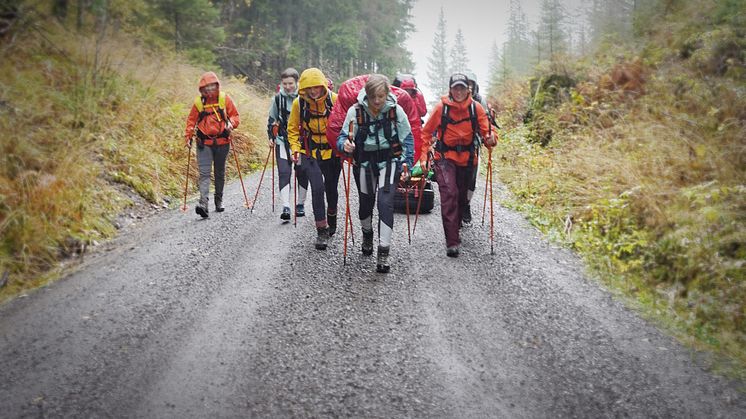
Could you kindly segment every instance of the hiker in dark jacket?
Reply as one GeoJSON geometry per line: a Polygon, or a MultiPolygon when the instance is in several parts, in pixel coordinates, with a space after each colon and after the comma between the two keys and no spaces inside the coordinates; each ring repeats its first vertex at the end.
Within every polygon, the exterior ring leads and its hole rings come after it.
{"type": "MultiPolygon", "coordinates": [[[[273,98],[269,109],[268,126],[269,145],[274,147],[277,165],[280,197],[283,204],[283,210],[280,217],[283,222],[289,222],[291,218],[291,206],[290,199],[291,187],[290,183],[293,168],[292,161],[292,156],[287,138],[287,124],[294,99],[298,97],[297,83],[299,78],[298,72],[293,68],[288,68],[281,73],[280,91],[273,98]]],[[[298,217],[303,217],[305,213],[304,203],[305,203],[308,185],[308,180],[304,173],[296,170],[297,182],[297,204],[293,209],[298,217]]]]}

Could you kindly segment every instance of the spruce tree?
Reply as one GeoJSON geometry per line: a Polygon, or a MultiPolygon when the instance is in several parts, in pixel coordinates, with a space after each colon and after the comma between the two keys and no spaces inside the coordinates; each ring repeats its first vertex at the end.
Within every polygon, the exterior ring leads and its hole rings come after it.
{"type": "Polygon", "coordinates": [[[450,57],[450,62],[451,66],[450,73],[465,73],[470,71],[468,57],[464,37],[461,28],[458,28],[457,31],[454,44],[451,50],[450,57]]]}
{"type": "Polygon", "coordinates": [[[441,7],[438,23],[435,34],[431,55],[428,59],[428,75],[429,81],[426,85],[438,96],[444,95],[448,92],[449,68],[446,54],[447,52],[447,42],[446,21],[444,15],[443,8],[441,7]]]}

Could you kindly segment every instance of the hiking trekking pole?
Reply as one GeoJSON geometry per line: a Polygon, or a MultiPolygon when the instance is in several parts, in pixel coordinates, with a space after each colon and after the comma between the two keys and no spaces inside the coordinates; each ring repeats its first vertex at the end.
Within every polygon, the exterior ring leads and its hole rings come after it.
{"type": "Polygon", "coordinates": [[[354,240],[353,225],[351,215],[351,211],[349,211],[349,196],[351,185],[351,174],[350,172],[352,164],[350,160],[346,159],[342,159],[342,175],[343,185],[345,189],[346,199],[345,222],[346,226],[349,222],[351,239],[353,245],[355,244],[354,240]],[[345,176],[344,165],[346,161],[348,163],[347,168],[347,173],[345,176]]]}
{"type": "Polygon", "coordinates": [[[186,178],[184,196],[184,202],[182,207],[181,209],[184,213],[187,209],[186,203],[188,186],[189,174],[190,163],[191,157],[191,153],[192,139],[190,139],[189,143],[188,152],[188,156],[186,170],[186,178]]]}
{"type": "Polygon", "coordinates": [[[493,193],[492,170],[492,148],[489,148],[488,161],[489,184],[490,204],[490,235],[491,255],[494,255],[494,221],[493,198],[493,193]]]}
{"type": "Polygon", "coordinates": [[[414,234],[416,229],[417,223],[422,201],[422,198],[424,194],[424,188],[430,168],[430,155],[429,153],[427,161],[426,166],[423,170],[423,174],[420,182],[420,186],[418,189],[419,192],[418,201],[415,213],[415,218],[414,225],[412,230],[412,234],[414,234]]]}
{"type": "Polygon", "coordinates": [[[298,228],[297,227],[297,194],[298,196],[297,189],[298,185],[297,176],[297,166],[293,163],[292,162],[293,160],[291,156],[290,158],[291,160],[291,165],[293,169],[294,181],[294,190],[293,188],[294,196],[294,211],[293,209],[294,217],[294,227],[298,228]]]}
{"type": "MultiPolygon", "coordinates": [[[[405,208],[407,221],[408,233],[408,244],[412,245],[411,244],[411,239],[410,216],[410,209],[408,195],[410,189],[405,182],[403,188],[403,193],[405,201],[405,208]]],[[[406,163],[402,163],[402,169],[405,174],[409,173],[408,172],[408,168],[406,163]]]]}
{"type": "Polygon", "coordinates": [[[272,158],[271,156],[272,162],[272,211],[274,214],[275,210],[275,148],[274,144],[271,148],[272,152],[272,158]]]}
{"type": "Polygon", "coordinates": [[[483,227],[484,224],[485,216],[486,212],[487,194],[488,182],[492,181],[491,180],[491,171],[488,170],[485,176],[485,183],[484,192],[483,207],[482,218],[481,223],[483,227]]]}
{"type": "Polygon", "coordinates": [[[260,178],[260,179],[255,196],[252,202],[251,208],[251,212],[253,213],[255,205],[257,201],[260,190],[267,165],[269,162],[270,157],[272,153],[273,148],[271,146],[264,165],[260,178]]]}
{"type": "MultiPolygon", "coordinates": [[[[352,230],[350,215],[349,192],[349,184],[347,180],[349,178],[349,174],[345,177],[344,170],[344,160],[342,161],[343,169],[342,167],[343,182],[345,185],[346,204],[345,211],[345,226],[344,230],[343,251],[343,266],[346,266],[347,242],[348,235],[348,231],[352,230]]],[[[348,161],[348,171],[349,173],[350,164],[348,161]]]]}
{"type": "Polygon", "coordinates": [[[245,200],[245,206],[247,209],[250,208],[246,191],[242,176],[240,169],[239,163],[237,157],[237,153],[233,144],[232,139],[229,139],[229,145],[232,151],[233,151],[234,159],[242,188],[243,193],[245,200]]]}

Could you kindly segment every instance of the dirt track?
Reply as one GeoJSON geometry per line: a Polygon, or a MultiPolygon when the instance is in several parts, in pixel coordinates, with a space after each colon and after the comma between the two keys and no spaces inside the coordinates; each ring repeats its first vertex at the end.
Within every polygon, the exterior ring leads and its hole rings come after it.
{"type": "MultiPolygon", "coordinates": [[[[496,254],[490,257],[487,229],[479,224],[480,211],[475,211],[475,225],[465,230],[461,258],[447,259],[438,211],[420,218],[411,246],[407,245],[405,216],[397,214],[391,274],[376,274],[374,257],[361,256],[358,242],[351,248],[346,268],[342,266],[342,234],[335,235],[327,252],[314,251],[311,213],[295,227],[279,224],[279,211],[271,214],[268,188],[253,215],[241,206],[240,184],[227,187],[227,211],[202,222],[193,212],[167,211],[128,228],[104,250],[89,256],[79,271],[53,285],[0,306],[0,411],[4,417],[472,417],[746,417],[746,397],[736,389],[740,385],[709,374],[695,361],[696,357],[623,306],[582,273],[582,265],[574,255],[546,243],[518,214],[496,206],[496,254]]],[[[257,174],[247,184],[256,186],[257,174]]]]}

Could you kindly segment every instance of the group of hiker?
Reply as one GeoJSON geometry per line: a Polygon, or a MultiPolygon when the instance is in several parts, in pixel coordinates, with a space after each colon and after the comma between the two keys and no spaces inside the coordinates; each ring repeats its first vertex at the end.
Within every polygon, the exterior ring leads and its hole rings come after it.
{"type": "MultiPolygon", "coordinates": [[[[439,188],[447,257],[458,257],[460,250],[459,228],[471,222],[470,201],[475,188],[481,146],[494,147],[497,135],[490,121],[486,102],[479,94],[476,77],[456,72],[449,79],[449,93],[434,106],[424,127],[421,120],[427,115],[425,100],[413,77],[397,77],[392,85],[386,76],[378,74],[357,76],[340,84],[339,93],[332,92],[332,83],[319,68],[309,68],[300,73],[289,67],[281,73],[277,92],[270,103],[267,130],[272,155],[277,165],[279,195],[282,203],[281,223],[290,223],[291,217],[304,217],[307,191],[310,184],[314,223],[317,233],[314,245],[317,250],[325,250],[338,229],[338,185],[341,174],[346,196],[349,200],[350,178],[354,178],[359,200],[358,217],[362,232],[362,255],[372,255],[374,248],[373,212],[378,207],[378,238],[376,270],[384,274],[390,270],[389,256],[393,238],[394,200],[398,185],[409,183],[413,167],[418,167],[424,177],[433,169],[439,188]]],[[[208,218],[210,173],[214,165],[215,211],[223,211],[223,191],[226,160],[230,149],[230,133],[240,125],[239,115],[231,98],[221,91],[217,75],[208,71],[199,81],[200,95],[196,97],[187,121],[185,137],[189,148],[196,139],[200,198],[195,210],[203,218],[208,218]]],[[[352,228],[351,215],[344,214],[345,240],[348,226],[352,228]]]]}

